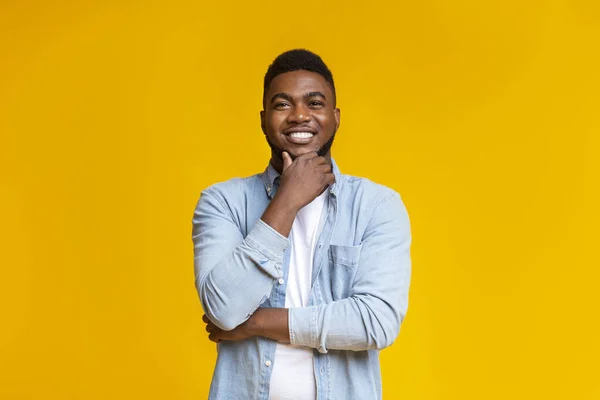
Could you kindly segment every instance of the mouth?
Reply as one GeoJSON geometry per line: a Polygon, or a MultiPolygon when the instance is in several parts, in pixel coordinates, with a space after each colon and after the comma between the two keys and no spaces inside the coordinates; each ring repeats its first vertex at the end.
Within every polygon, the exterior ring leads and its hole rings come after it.
{"type": "Polygon", "coordinates": [[[311,142],[314,136],[316,136],[316,132],[309,130],[301,130],[293,129],[295,130],[284,131],[284,135],[288,142],[295,144],[307,144],[311,142]]]}

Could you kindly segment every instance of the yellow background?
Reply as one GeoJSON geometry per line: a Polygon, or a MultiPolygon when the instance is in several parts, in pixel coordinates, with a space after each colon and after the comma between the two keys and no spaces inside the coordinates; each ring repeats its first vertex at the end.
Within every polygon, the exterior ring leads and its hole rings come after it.
{"type": "Polygon", "coordinates": [[[191,218],[201,189],[214,182],[263,171],[270,155],[259,126],[263,75],[274,56],[289,48],[306,47],[322,55],[334,73],[343,121],[332,153],[343,172],[367,177],[397,189],[402,195],[412,220],[414,266],[408,315],[397,343],[382,353],[385,399],[600,399],[599,257],[600,9],[598,1],[437,0],[388,2],[130,2],[4,1],[0,7],[0,266],[0,399],[206,399],[216,352],[206,336],[194,284],[191,218]]]}

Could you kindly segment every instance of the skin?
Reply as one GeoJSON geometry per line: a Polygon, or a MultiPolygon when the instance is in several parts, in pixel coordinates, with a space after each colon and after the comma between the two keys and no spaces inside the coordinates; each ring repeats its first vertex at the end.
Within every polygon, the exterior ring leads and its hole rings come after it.
{"type": "MultiPolygon", "coordinates": [[[[261,127],[272,149],[271,164],[281,174],[283,167],[282,151],[287,152],[294,161],[297,157],[312,151],[319,152],[326,143],[332,138],[339,127],[340,121],[340,110],[336,108],[334,96],[330,86],[322,76],[314,72],[302,70],[297,70],[278,75],[272,81],[264,97],[264,110],[260,111],[261,127]],[[306,128],[316,134],[310,144],[293,144],[287,139],[286,134],[289,130],[306,128]]],[[[330,165],[330,152],[328,151],[323,155],[330,165]]]]}
{"type": "MultiPolygon", "coordinates": [[[[260,219],[284,236],[288,237],[297,212],[303,207],[311,202],[336,180],[331,169],[331,155],[329,149],[322,157],[318,154],[333,137],[340,124],[340,110],[336,108],[333,93],[327,81],[319,74],[304,69],[281,74],[273,79],[265,96],[264,110],[260,112],[262,129],[272,149],[271,164],[281,175],[279,189],[260,219]],[[291,130],[307,130],[315,133],[309,144],[296,144],[291,142],[287,135],[291,130]]],[[[230,331],[221,330],[205,316],[203,317],[210,340],[218,343],[222,340],[244,340],[254,336],[262,336],[284,343],[290,343],[288,324],[288,308],[259,308],[247,321],[230,331]]]]}

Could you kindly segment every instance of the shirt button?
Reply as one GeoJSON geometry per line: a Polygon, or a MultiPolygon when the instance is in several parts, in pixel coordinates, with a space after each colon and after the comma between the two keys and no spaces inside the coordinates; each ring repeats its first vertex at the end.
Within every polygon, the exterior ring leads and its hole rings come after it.
{"type": "Polygon", "coordinates": [[[268,359],[265,363],[266,366],[269,367],[271,366],[271,361],[269,360],[268,359]]]}
{"type": "Polygon", "coordinates": [[[282,285],[284,284],[284,279],[282,278],[281,277],[278,281],[279,284],[282,285]]]}

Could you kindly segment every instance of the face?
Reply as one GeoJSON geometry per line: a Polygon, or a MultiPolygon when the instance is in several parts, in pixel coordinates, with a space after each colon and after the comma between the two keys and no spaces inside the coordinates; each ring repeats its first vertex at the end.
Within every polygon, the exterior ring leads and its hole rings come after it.
{"type": "Polygon", "coordinates": [[[272,81],[269,89],[265,96],[265,108],[261,113],[261,121],[262,129],[272,150],[271,162],[276,169],[280,171],[283,164],[281,152],[287,151],[293,159],[298,156],[309,152],[316,151],[322,156],[330,157],[329,151],[335,134],[340,124],[340,110],[335,108],[332,90],[326,80],[320,75],[314,72],[303,70],[299,70],[278,75],[272,81]]]}

